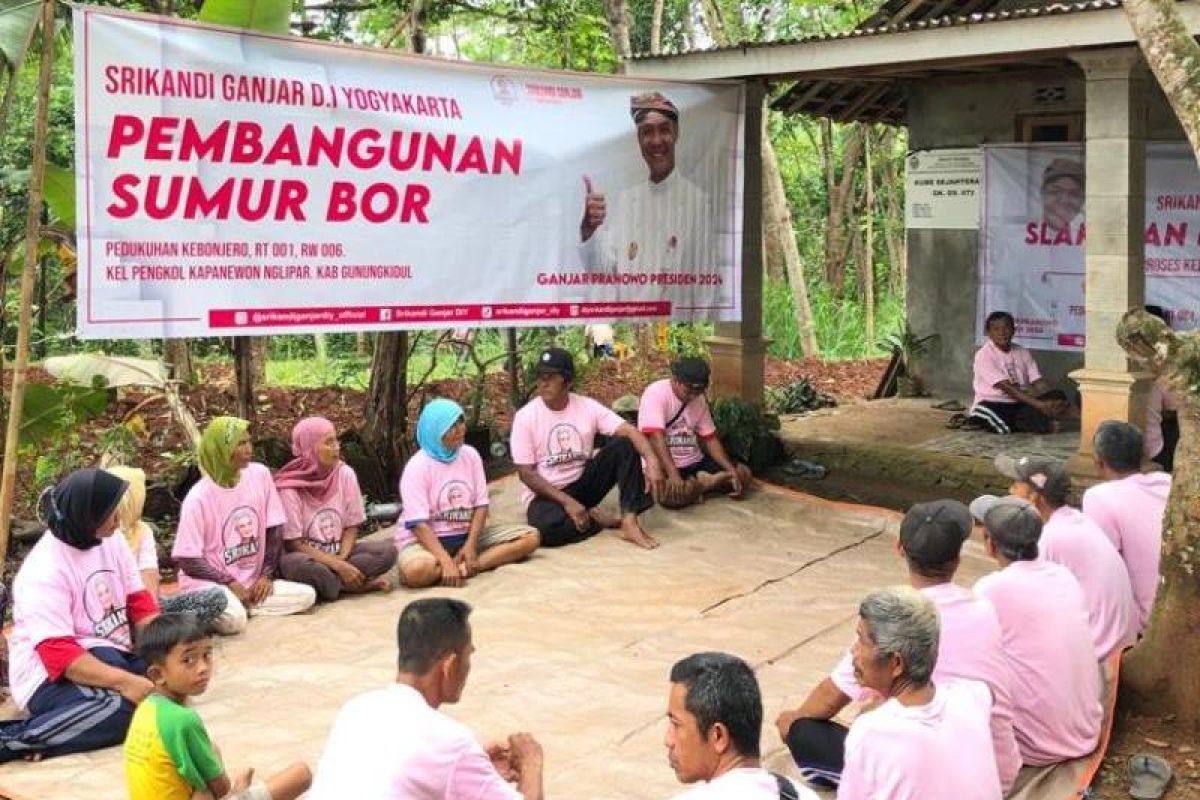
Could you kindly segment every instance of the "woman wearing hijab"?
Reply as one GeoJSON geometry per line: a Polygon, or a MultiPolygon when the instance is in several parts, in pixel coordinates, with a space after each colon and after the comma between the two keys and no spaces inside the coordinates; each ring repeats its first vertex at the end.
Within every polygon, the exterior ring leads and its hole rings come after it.
{"type": "Polygon", "coordinates": [[[180,590],[186,592],[218,586],[224,590],[228,607],[213,623],[214,630],[225,635],[244,631],[249,614],[275,616],[304,612],[316,602],[313,587],[275,578],[281,548],[280,527],[287,521],[270,472],[264,465],[251,462],[252,452],[247,421],[232,417],[217,417],[204,429],[199,448],[199,461],[203,476],[191,489],[183,502],[172,557],[180,571],[180,590]]]}
{"type": "Polygon", "coordinates": [[[187,592],[179,592],[164,596],[159,594],[160,580],[158,555],[153,528],[143,520],[146,492],[146,475],[142,469],[116,465],[105,468],[105,471],[125,481],[129,487],[118,505],[117,512],[118,530],[130,549],[147,591],[155,596],[163,613],[192,613],[205,625],[211,625],[226,610],[227,602],[224,590],[218,587],[187,592]]]}
{"type": "Polygon", "coordinates": [[[287,518],[282,533],[285,551],[280,561],[280,574],[283,578],[312,586],[322,601],[333,601],[343,592],[390,591],[391,584],[386,574],[396,563],[397,549],[391,541],[357,542],[358,530],[365,517],[361,492],[354,470],[340,459],[340,449],[334,424],[322,417],[308,417],[297,423],[292,432],[293,459],[283,466],[274,478],[287,518]]]}
{"type": "Polygon", "coordinates": [[[42,510],[49,527],[25,559],[14,581],[14,623],[11,639],[10,683],[14,701],[30,718],[0,723],[0,763],[23,758],[29,760],[98,749],[122,742],[136,706],[153,690],[143,662],[132,654],[133,630],[158,615],[158,605],[144,586],[128,547],[114,534],[117,528],[116,510],[128,484],[98,469],[78,470],[43,495],[42,510]]]}
{"type": "Polygon", "coordinates": [[[421,412],[417,426],[417,439],[420,449],[406,464],[399,487],[404,511],[395,536],[402,584],[416,589],[439,584],[458,588],[474,575],[527,557],[540,545],[537,529],[527,525],[487,525],[488,489],[481,458],[474,448],[464,444],[465,426],[463,408],[448,399],[434,399],[421,412]]]}

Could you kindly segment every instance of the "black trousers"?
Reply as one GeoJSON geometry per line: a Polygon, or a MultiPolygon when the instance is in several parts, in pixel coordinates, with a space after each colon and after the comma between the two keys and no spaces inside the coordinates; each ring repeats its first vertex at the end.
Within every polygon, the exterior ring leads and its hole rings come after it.
{"type": "MultiPolygon", "coordinates": [[[[1004,402],[980,401],[969,411],[969,417],[982,423],[990,431],[998,434],[1023,433],[1045,434],[1053,431],[1053,420],[1034,407],[1021,402],[1004,402]]],[[[1039,396],[1039,400],[1067,400],[1065,393],[1059,390],[1051,390],[1039,396]]]]}
{"type": "MultiPolygon", "coordinates": [[[[589,510],[599,504],[614,486],[618,487],[621,513],[640,513],[653,506],[653,500],[646,492],[641,458],[627,437],[619,436],[610,439],[586,464],[583,473],[577,481],[561,489],[589,510]]],[[[579,531],[561,504],[545,497],[535,497],[527,508],[527,522],[539,530],[542,547],[556,547],[580,542],[596,534],[601,529],[593,520],[584,531],[579,531]]]]}
{"type": "Polygon", "coordinates": [[[805,781],[818,788],[837,788],[844,765],[845,740],[848,734],[848,728],[832,720],[798,719],[790,726],[786,739],[786,744],[805,781]]]}

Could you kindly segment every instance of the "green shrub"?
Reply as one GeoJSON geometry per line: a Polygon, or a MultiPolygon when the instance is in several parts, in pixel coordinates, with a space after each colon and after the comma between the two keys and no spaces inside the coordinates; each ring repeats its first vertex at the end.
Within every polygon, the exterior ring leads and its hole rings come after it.
{"type": "Polygon", "coordinates": [[[749,402],[737,397],[719,397],[711,403],[711,412],[723,446],[733,459],[745,463],[751,463],[756,460],[756,448],[760,440],[778,430],[780,426],[778,418],[772,414],[766,414],[749,402]]]}
{"type": "Polygon", "coordinates": [[[817,390],[809,378],[802,378],[786,385],[778,387],[768,387],[767,394],[768,407],[776,414],[793,414],[836,406],[837,402],[833,397],[817,390]]]}

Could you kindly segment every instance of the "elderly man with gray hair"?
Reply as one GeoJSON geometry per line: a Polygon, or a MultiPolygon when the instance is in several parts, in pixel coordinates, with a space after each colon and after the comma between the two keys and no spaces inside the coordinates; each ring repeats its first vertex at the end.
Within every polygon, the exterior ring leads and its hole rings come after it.
{"type": "Polygon", "coordinates": [[[1002,795],[989,725],[993,696],[985,683],[967,680],[933,684],[940,633],[938,611],[931,601],[912,587],[895,587],[874,592],[861,601],[853,657],[855,675],[861,685],[878,693],[885,700],[876,708],[859,716],[846,736],[844,765],[837,795],[840,800],[868,800],[873,797],[894,800],[998,800],[1002,795]]]}

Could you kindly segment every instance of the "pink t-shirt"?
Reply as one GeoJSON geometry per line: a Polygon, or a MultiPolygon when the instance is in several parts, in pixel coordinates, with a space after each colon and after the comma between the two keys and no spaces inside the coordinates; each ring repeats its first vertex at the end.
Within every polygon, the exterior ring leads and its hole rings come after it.
{"type": "MultiPolygon", "coordinates": [[[[174,559],[201,557],[211,564],[224,570],[242,585],[248,587],[261,575],[265,554],[267,529],[286,523],[287,518],[269,470],[263,464],[251,463],[241,473],[237,484],[230,488],[221,487],[205,475],[193,486],[182,504],[179,526],[172,553],[174,559]]],[[[181,591],[209,588],[212,584],[181,572],[179,582],[181,591]]]]}
{"type": "Polygon", "coordinates": [[[10,639],[10,684],[14,701],[21,709],[49,675],[34,648],[47,639],[73,637],[83,648],[112,647],[128,652],[132,650],[126,600],[129,595],[145,589],[127,543],[117,535],[105,537],[98,546],[85,550],[73,548],[46,531],[28,554],[18,572],[13,585],[13,628],[10,639]]]}
{"type": "Polygon", "coordinates": [[[400,493],[403,506],[402,523],[396,528],[395,541],[398,550],[416,540],[412,529],[419,523],[426,523],[440,539],[467,533],[475,510],[490,505],[486,477],[481,458],[476,450],[468,445],[462,445],[457,458],[449,463],[439,462],[421,450],[412,456],[405,466],[400,483],[400,493]]]}
{"type": "MultiPolygon", "coordinates": [[[[743,767],[729,770],[711,781],[698,782],[685,791],[675,796],[672,800],[780,800],[780,788],[776,776],[761,767],[743,767]]],[[[810,789],[790,779],[785,778],[799,800],[819,800],[818,796],[810,789]]]]}
{"type": "Polygon", "coordinates": [[[1092,753],[1098,742],[1102,719],[1100,668],[1096,658],[1083,591],[1071,572],[1051,561],[1018,561],[1001,570],[982,577],[974,589],[995,607],[1002,632],[1004,653],[1013,671],[1014,729],[1025,765],[1042,766],[1092,753]]]}
{"type": "Polygon", "coordinates": [[[1046,522],[1039,543],[1039,557],[1067,568],[1079,582],[1085,598],[1098,660],[1103,661],[1115,650],[1122,649],[1136,642],[1138,627],[1138,612],[1126,567],[1119,554],[1095,523],[1075,508],[1064,506],[1054,512],[1046,522]]]}
{"type": "Polygon", "coordinates": [[[497,773],[481,745],[467,727],[430,706],[416,690],[400,683],[360,695],[349,700],[337,714],[308,795],[309,800],[347,800],[351,798],[377,800],[446,800],[451,797],[474,800],[521,800],[521,795],[497,773]]]}
{"type": "Polygon", "coordinates": [[[1148,459],[1154,458],[1163,449],[1164,441],[1162,430],[1162,419],[1164,411],[1174,411],[1178,409],[1173,397],[1168,388],[1164,385],[1162,380],[1155,380],[1151,385],[1147,401],[1145,422],[1142,428],[1144,443],[1143,455],[1148,459]]]}
{"type": "MultiPolygon", "coordinates": [[[[933,678],[936,685],[954,679],[981,681],[987,685],[993,697],[990,722],[992,743],[1000,781],[1005,792],[1011,787],[1021,766],[1021,758],[1013,729],[1012,684],[1011,669],[1004,656],[1000,626],[993,608],[970,591],[952,583],[944,583],[919,590],[938,610],[940,626],[939,649],[933,678]]],[[[829,677],[842,692],[858,702],[862,702],[870,692],[862,688],[855,679],[851,655],[848,651],[829,677]]]]}
{"type": "Polygon", "coordinates": [[[1150,472],[1099,484],[1088,489],[1083,496],[1082,512],[1094,521],[1116,547],[1126,565],[1138,611],[1138,631],[1143,631],[1148,623],[1158,589],[1164,514],[1171,485],[1171,476],[1163,472],[1150,472]]]}
{"type": "MultiPolygon", "coordinates": [[[[556,488],[563,488],[578,480],[592,454],[594,438],[597,433],[612,435],[625,422],[620,416],[593,399],[571,393],[566,408],[560,411],[550,410],[540,397],[533,399],[518,411],[514,417],[510,440],[513,463],[519,465],[535,465],[539,474],[556,488]]],[[[523,487],[521,499],[527,505],[535,495],[527,487],[523,487]]]]}
{"type": "Polygon", "coordinates": [[[329,498],[323,500],[311,493],[293,489],[281,489],[278,494],[287,519],[283,528],[283,539],[288,540],[304,539],[310,544],[329,554],[338,554],[342,536],[344,529],[361,525],[366,518],[361,493],[355,472],[349,465],[341,463],[335,489],[329,498]]]}
{"type": "Polygon", "coordinates": [[[706,398],[702,395],[696,397],[679,413],[683,404],[672,391],[670,379],[663,379],[650,384],[642,394],[639,405],[638,426],[643,433],[663,433],[674,464],[680,469],[700,462],[704,455],[699,440],[712,437],[716,430],[706,398]],[[665,425],[674,418],[668,431],[665,425]]]}
{"type": "Polygon", "coordinates": [[[1019,387],[1026,387],[1042,377],[1031,353],[1019,345],[1012,343],[1007,353],[1002,351],[988,339],[977,352],[974,358],[974,373],[973,386],[976,404],[982,401],[997,402],[1015,402],[1011,397],[995,387],[998,382],[1010,381],[1019,387]]]}
{"type": "Polygon", "coordinates": [[[905,706],[893,699],[855,719],[845,743],[845,760],[837,795],[837,800],[1000,800],[1002,792],[994,760],[989,725],[991,694],[986,685],[976,681],[951,681],[936,684],[935,698],[923,706],[905,706]]]}

